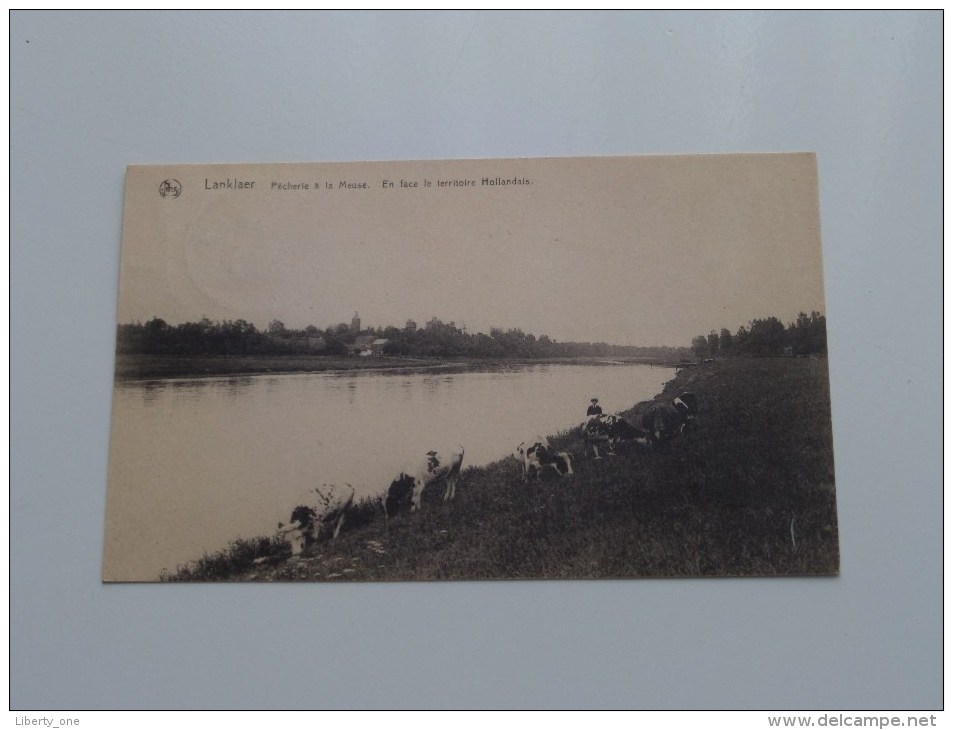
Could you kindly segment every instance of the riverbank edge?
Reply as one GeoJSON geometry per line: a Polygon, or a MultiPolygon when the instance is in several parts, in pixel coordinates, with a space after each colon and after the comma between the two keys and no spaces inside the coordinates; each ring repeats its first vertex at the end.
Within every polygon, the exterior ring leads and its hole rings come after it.
{"type": "Polygon", "coordinates": [[[505,358],[493,359],[459,358],[363,357],[337,357],[298,355],[280,356],[192,357],[137,355],[119,353],[116,357],[114,374],[117,382],[214,377],[233,377],[295,373],[319,373],[338,374],[369,371],[396,372],[426,372],[439,371],[454,372],[535,365],[621,365],[636,364],[675,368],[679,362],[640,357],[602,357],[586,356],[570,358],[505,358]]]}
{"type": "MultiPolygon", "coordinates": [[[[312,560],[320,559],[324,565],[342,560],[353,552],[343,545],[350,531],[352,548],[362,543],[368,546],[379,545],[374,539],[387,535],[391,542],[406,540],[405,550],[415,555],[422,549],[441,550],[440,533],[463,533],[472,526],[465,516],[456,517],[453,507],[438,514],[438,504],[427,505],[427,491],[423,513],[392,518],[390,526],[374,521],[380,513],[376,498],[365,498],[355,506],[365,512],[365,521],[344,532],[338,541],[321,543],[319,555],[291,561],[288,548],[273,537],[261,537],[235,541],[222,550],[160,575],[161,581],[282,581],[367,580],[379,582],[444,579],[385,572],[369,577],[353,576],[353,569],[319,575],[307,572],[312,560]],[[426,524],[420,514],[428,515],[426,524]]],[[[653,404],[666,403],[681,392],[694,389],[698,381],[720,380],[728,390],[740,393],[747,391],[744,378],[755,363],[774,360],[774,368],[788,368],[783,358],[754,359],[738,358],[736,366],[729,360],[679,370],[652,399],[641,401],[618,414],[634,423],[653,404]]],[[[816,564],[804,569],[716,572],[711,575],[837,575],[839,571],[839,551],[832,470],[829,479],[812,486],[811,499],[821,501],[821,534],[812,539],[816,544],[801,545],[802,554],[810,550],[816,564]]],[[[464,482],[473,486],[521,494],[522,482],[516,460],[508,456],[486,465],[464,468],[464,482]]],[[[703,570],[699,572],[580,574],[553,574],[549,573],[454,575],[445,578],[454,580],[479,580],[611,577],[696,577],[707,574],[703,570]]],[[[645,457],[637,457],[615,462],[619,467],[610,479],[624,482],[647,474],[645,457]]],[[[574,489],[605,488],[605,474],[584,473],[595,464],[605,466],[609,461],[579,464],[574,489]]],[[[578,445],[581,436],[578,426],[548,437],[556,450],[571,449],[578,445]]],[[[711,450],[730,449],[729,437],[714,428],[706,435],[711,450]]],[[[830,426],[829,392],[825,392],[821,412],[821,431],[830,426]]],[[[817,436],[828,450],[832,463],[832,434],[828,431],[817,436]]],[[[823,368],[823,386],[827,388],[827,364],[824,358],[816,367],[823,368]]],[[[684,459],[688,454],[677,455],[677,446],[664,456],[684,459]]],[[[792,544],[796,522],[792,519],[790,526],[792,544]]],[[[663,458],[663,452],[646,457],[651,460],[663,458]]],[[[664,476],[664,466],[660,464],[653,468],[664,476]]],[[[787,541],[786,529],[779,539],[782,545],[787,541]]],[[[482,518],[493,520],[493,514],[480,514],[482,518]]],[[[738,403],[723,404],[730,409],[737,407],[738,403]]],[[[779,482],[788,475],[778,475],[779,482]]],[[[769,505],[766,515],[774,510],[769,505]]]]}
{"type": "MultiPolygon", "coordinates": [[[[177,567],[175,571],[163,571],[161,581],[201,581],[205,580],[236,581],[248,581],[247,571],[257,562],[267,561],[285,563],[290,557],[290,551],[273,537],[260,536],[252,538],[234,540],[224,549],[177,567]],[[212,572],[216,574],[214,578],[203,578],[195,576],[195,572],[202,574],[212,572]]],[[[675,376],[664,383],[661,391],[652,398],[637,403],[618,414],[634,421],[634,414],[654,404],[668,401],[687,389],[693,378],[692,368],[673,370],[675,376]]],[[[486,465],[465,467],[464,472],[470,477],[495,471],[513,460],[513,456],[506,456],[486,465]]],[[[580,428],[571,427],[557,434],[550,434],[545,437],[557,448],[561,448],[567,437],[580,428]]],[[[371,503],[377,501],[378,497],[365,497],[357,502],[358,508],[368,509],[371,503]]],[[[269,580],[256,576],[250,580],[269,580]]],[[[598,364],[612,364],[604,361],[598,364]]],[[[574,365],[579,359],[573,359],[574,365]]]]}

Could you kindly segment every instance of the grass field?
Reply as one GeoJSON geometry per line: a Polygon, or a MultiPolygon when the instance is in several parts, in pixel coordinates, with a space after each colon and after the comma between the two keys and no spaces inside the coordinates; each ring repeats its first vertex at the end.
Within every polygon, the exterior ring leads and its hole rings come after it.
{"type": "MultiPolygon", "coordinates": [[[[384,519],[379,506],[370,500],[357,504],[338,540],[318,544],[293,561],[286,547],[268,537],[235,543],[220,552],[184,566],[165,580],[255,580],[259,581],[505,579],[680,576],[837,575],[839,557],[827,364],[826,359],[742,358],[719,361],[681,370],[655,401],[666,402],[683,390],[693,390],[700,400],[696,430],[654,450],[633,446],[611,458],[584,459],[579,429],[550,436],[553,446],[573,453],[575,476],[523,483],[521,464],[512,456],[482,468],[464,468],[454,503],[441,503],[442,485],[425,491],[422,511],[384,519]]],[[[621,414],[635,422],[649,402],[621,414]]]]}

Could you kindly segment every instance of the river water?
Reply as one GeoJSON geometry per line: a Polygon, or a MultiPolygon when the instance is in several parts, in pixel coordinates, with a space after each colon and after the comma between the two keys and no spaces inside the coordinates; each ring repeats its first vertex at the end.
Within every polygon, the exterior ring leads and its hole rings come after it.
{"type": "Polygon", "coordinates": [[[591,397],[598,397],[605,413],[621,411],[660,392],[674,370],[643,365],[546,365],[514,366],[474,372],[361,372],[264,375],[117,383],[114,395],[104,576],[112,580],[157,580],[160,572],[221,549],[235,538],[273,534],[278,522],[287,520],[297,498],[311,488],[332,483],[350,483],[359,496],[382,494],[402,465],[431,450],[463,445],[465,452],[463,467],[485,464],[511,454],[520,441],[557,432],[582,423],[591,397]]]}

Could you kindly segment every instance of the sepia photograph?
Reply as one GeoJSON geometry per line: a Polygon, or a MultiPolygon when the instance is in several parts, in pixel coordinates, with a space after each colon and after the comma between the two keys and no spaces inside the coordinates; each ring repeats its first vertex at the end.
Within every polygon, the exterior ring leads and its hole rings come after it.
{"type": "Polygon", "coordinates": [[[805,153],[270,164],[129,166],[126,176],[103,568],[104,582],[398,581],[838,575],[839,556],[816,155],[805,153]]]}

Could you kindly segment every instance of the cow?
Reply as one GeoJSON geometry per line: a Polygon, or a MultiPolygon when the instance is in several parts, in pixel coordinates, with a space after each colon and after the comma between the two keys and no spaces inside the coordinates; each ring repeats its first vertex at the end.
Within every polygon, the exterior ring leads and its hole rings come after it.
{"type": "Polygon", "coordinates": [[[516,449],[517,457],[522,460],[524,480],[525,483],[532,477],[540,478],[545,468],[550,468],[558,474],[567,478],[573,476],[571,461],[569,454],[565,452],[554,452],[546,439],[537,438],[522,442],[516,449]]]}
{"type": "Polygon", "coordinates": [[[695,421],[698,410],[698,405],[697,396],[692,392],[684,392],[673,398],[672,405],[684,416],[684,422],[681,430],[683,433],[691,427],[695,425],[695,421]]]}
{"type": "Polygon", "coordinates": [[[588,454],[591,447],[596,459],[600,459],[598,445],[604,443],[607,447],[607,455],[614,455],[616,443],[627,441],[633,441],[643,444],[647,443],[646,434],[618,415],[600,415],[591,419],[583,425],[583,433],[585,441],[585,453],[588,454]]]}
{"type": "Polygon", "coordinates": [[[308,494],[292,511],[289,525],[278,524],[278,537],[291,545],[292,557],[298,557],[305,548],[320,541],[323,535],[331,534],[330,539],[336,539],[343,526],[354,499],[354,490],[349,484],[342,487],[327,485],[310,490],[308,494]]]}
{"type": "Polygon", "coordinates": [[[675,397],[670,404],[655,405],[642,416],[642,426],[648,433],[654,444],[666,442],[678,435],[682,435],[686,430],[694,426],[698,409],[697,396],[690,392],[684,392],[675,397]]]}
{"type": "Polygon", "coordinates": [[[387,490],[382,501],[385,518],[395,514],[403,504],[410,501],[411,511],[420,510],[421,493],[426,486],[441,479],[446,479],[445,502],[454,499],[464,453],[463,447],[459,446],[446,451],[430,451],[418,462],[400,471],[387,490]]]}

